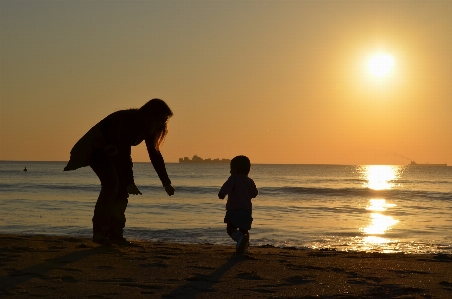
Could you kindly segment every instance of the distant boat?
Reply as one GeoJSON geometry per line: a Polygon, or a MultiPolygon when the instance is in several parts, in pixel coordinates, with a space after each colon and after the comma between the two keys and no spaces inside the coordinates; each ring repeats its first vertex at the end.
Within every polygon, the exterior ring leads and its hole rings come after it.
{"type": "Polygon", "coordinates": [[[410,161],[412,162],[408,165],[413,166],[433,166],[437,167],[439,166],[443,167],[448,165],[446,163],[442,164],[432,164],[428,163],[424,164],[419,164],[414,161],[410,161]]]}
{"type": "Polygon", "coordinates": [[[209,159],[211,158],[204,159],[196,155],[194,155],[192,159],[188,158],[189,157],[179,158],[179,163],[202,163],[206,164],[215,163],[230,163],[230,160],[228,159],[209,159]]]}

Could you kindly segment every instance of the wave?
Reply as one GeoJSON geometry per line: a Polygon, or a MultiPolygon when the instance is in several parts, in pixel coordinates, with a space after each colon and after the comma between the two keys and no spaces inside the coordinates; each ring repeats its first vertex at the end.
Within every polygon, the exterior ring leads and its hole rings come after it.
{"type": "Polygon", "coordinates": [[[368,188],[337,188],[291,187],[285,186],[287,187],[263,187],[259,188],[260,195],[264,194],[273,196],[308,195],[339,197],[373,197],[392,198],[409,199],[424,198],[446,200],[452,200],[452,193],[448,192],[437,192],[417,190],[399,190],[395,189],[389,190],[376,190],[368,188]]]}
{"type": "MultiPolygon", "coordinates": [[[[452,200],[452,192],[444,192],[420,190],[395,189],[385,190],[376,190],[368,188],[355,188],[351,187],[347,188],[305,187],[283,186],[281,187],[259,187],[259,195],[264,196],[281,197],[286,198],[302,196],[331,197],[348,197],[352,198],[361,197],[365,198],[372,197],[403,199],[407,200],[420,198],[438,200],[452,200]]],[[[98,193],[101,188],[99,184],[81,184],[77,185],[73,184],[36,184],[24,182],[17,184],[0,183],[0,190],[8,192],[29,192],[33,191],[62,192],[89,192],[98,193]]],[[[175,186],[177,193],[184,195],[202,195],[216,196],[220,188],[217,186],[183,186],[175,186]]],[[[160,192],[163,187],[159,185],[144,185],[139,187],[140,191],[151,192],[160,192]]]]}
{"type": "Polygon", "coordinates": [[[27,183],[23,183],[15,184],[0,184],[0,189],[4,191],[15,192],[45,191],[74,191],[89,192],[94,191],[98,192],[100,189],[100,185],[81,185],[59,184],[39,184],[27,183]]]}

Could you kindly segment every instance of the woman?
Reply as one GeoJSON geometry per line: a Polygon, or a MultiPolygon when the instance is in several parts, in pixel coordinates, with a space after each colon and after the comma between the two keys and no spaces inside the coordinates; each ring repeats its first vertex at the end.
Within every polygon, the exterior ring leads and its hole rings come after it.
{"type": "Polygon", "coordinates": [[[138,109],[120,110],[109,115],[88,131],[75,145],[71,151],[70,160],[64,170],[73,170],[89,165],[100,179],[101,189],[94,211],[93,221],[93,242],[103,245],[117,244],[123,246],[131,245],[122,235],[126,220],[125,215],[129,194],[142,194],[134,183],[131,154],[131,146],[136,146],[144,140],[152,163],[168,195],[173,195],[174,191],[166,170],[164,160],[159,150],[160,145],[162,144],[167,133],[167,121],[173,114],[171,110],[163,100],[157,99],[152,99],[138,109]]]}

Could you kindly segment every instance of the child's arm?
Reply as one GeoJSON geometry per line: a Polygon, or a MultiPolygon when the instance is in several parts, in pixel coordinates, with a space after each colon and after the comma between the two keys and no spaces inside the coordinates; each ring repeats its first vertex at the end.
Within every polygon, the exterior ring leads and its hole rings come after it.
{"type": "Polygon", "coordinates": [[[253,180],[252,181],[253,190],[252,193],[252,198],[253,198],[257,197],[258,193],[258,190],[253,180]]]}
{"type": "Polygon", "coordinates": [[[253,198],[257,197],[258,193],[258,189],[256,187],[255,192],[252,197],[253,198]]]}
{"type": "Polygon", "coordinates": [[[228,179],[223,185],[220,190],[218,194],[219,199],[224,199],[227,194],[231,191],[233,187],[233,183],[231,177],[228,178],[228,179]]]}

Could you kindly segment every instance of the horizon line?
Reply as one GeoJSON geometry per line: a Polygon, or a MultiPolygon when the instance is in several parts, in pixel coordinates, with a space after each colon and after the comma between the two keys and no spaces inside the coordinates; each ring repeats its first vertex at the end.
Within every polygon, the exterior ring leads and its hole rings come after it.
{"type": "MultiPolygon", "coordinates": [[[[374,164],[354,164],[332,163],[250,163],[253,165],[320,165],[343,166],[352,166],[375,165],[381,165],[402,166],[406,166],[410,164],[386,164],[382,163],[374,164]]],[[[32,162],[30,163],[37,162],[49,162],[53,163],[58,162],[68,162],[65,160],[53,160],[55,161],[47,160],[0,160],[0,162],[32,162]]],[[[169,162],[165,162],[165,164],[187,164],[191,165],[196,164],[204,164],[202,165],[209,164],[227,164],[225,163],[191,163],[169,162]]],[[[132,162],[135,163],[152,163],[151,161],[147,161],[145,162],[132,162]]],[[[452,167],[452,166],[447,165],[447,163],[445,163],[447,167],[452,167]]],[[[435,164],[437,163],[433,163],[431,164],[435,164]]]]}

